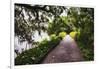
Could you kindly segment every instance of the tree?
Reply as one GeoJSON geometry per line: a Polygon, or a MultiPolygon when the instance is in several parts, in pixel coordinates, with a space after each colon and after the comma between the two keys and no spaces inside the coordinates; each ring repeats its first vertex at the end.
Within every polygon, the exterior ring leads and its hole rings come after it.
{"type": "Polygon", "coordinates": [[[80,36],[77,38],[77,42],[81,49],[82,49],[83,55],[86,60],[93,60],[94,52],[94,9],[92,8],[75,8],[73,7],[69,9],[68,13],[68,17],[72,20],[69,21],[72,22],[74,27],[76,28],[72,30],[75,30],[80,32],[80,36]]]}
{"type": "Polygon", "coordinates": [[[48,40],[50,41],[44,40],[40,42],[35,44],[39,44],[37,47],[27,50],[23,52],[16,58],[15,59],[16,62],[15,63],[19,65],[20,64],[25,64],[30,63],[28,64],[38,63],[42,59],[49,49],[52,49],[58,45],[61,39],[58,37],[63,37],[67,34],[65,33],[69,34],[70,32],[74,32],[70,34],[75,36],[72,37],[76,36],[76,32],[80,33],[78,34],[81,34],[74,38],[78,39],[76,41],[81,50],[83,55],[86,60],[93,60],[94,51],[93,53],[94,48],[92,47],[94,47],[93,43],[94,39],[94,9],[92,8],[87,8],[73,7],[67,8],[69,7],[57,6],[39,5],[21,4],[15,4],[15,36],[18,36],[21,42],[22,41],[28,41],[30,43],[34,44],[34,41],[32,39],[34,36],[35,31],[38,31],[39,35],[41,35],[41,31],[47,32],[47,33],[52,36],[49,37],[52,39],[48,40]],[[63,13],[66,13],[67,15],[62,16],[63,13]],[[31,58],[35,56],[35,59],[31,58]],[[23,57],[24,55],[24,59],[23,57]]]}
{"type": "Polygon", "coordinates": [[[20,41],[24,41],[27,40],[30,44],[32,41],[32,37],[34,33],[35,30],[36,32],[36,29],[39,33],[40,35],[42,30],[45,31],[46,31],[48,26],[48,22],[53,18],[57,19],[55,18],[59,17],[60,14],[63,13],[63,12],[65,8],[66,7],[58,6],[52,6],[42,5],[44,6],[40,5],[36,5],[24,4],[15,4],[15,36],[18,36],[20,39],[20,41]]]}
{"type": "Polygon", "coordinates": [[[73,31],[78,33],[77,37],[76,35],[76,40],[80,48],[82,49],[83,55],[84,56],[86,60],[93,60],[94,48],[94,9],[92,8],[87,8],[73,7],[69,7],[71,8],[67,9],[67,16],[61,16],[53,20],[51,20],[53,21],[49,23],[48,32],[50,34],[55,34],[57,35],[61,32],[67,32],[69,34],[70,32],[74,32],[73,31]]]}

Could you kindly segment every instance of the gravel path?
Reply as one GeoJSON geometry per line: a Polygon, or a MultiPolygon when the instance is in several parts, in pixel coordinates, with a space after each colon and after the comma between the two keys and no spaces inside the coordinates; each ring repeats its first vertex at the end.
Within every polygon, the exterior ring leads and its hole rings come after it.
{"type": "Polygon", "coordinates": [[[69,35],[65,35],[67,36],[60,42],[60,44],[49,53],[48,54],[45,58],[42,63],[55,63],[68,62],[72,62],[83,61],[83,58],[81,54],[80,50],[77,45],[75,41],[74,42],[74,38],[73,40],[69,35]]]}

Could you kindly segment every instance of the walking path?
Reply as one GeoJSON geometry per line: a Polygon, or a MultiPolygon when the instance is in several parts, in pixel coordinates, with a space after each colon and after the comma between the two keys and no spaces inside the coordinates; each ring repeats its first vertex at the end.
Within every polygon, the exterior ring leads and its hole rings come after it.
{"type": "Polygon", "coordinates": [[[73,38],[72,38],[68,35],[66,35],[64,39],[60,42],[60,44],[49,53],[48,54],[45,59],[44,59],[42,63],[56,63],[67,62],[71,62],[82,61],[83,59],[82,55],[79,48],[78,47],[76,43],[73,38]]]}

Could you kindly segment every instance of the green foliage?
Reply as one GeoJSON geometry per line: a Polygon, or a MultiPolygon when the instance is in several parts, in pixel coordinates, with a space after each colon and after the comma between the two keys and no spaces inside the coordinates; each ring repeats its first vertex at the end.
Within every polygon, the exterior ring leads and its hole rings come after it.
{"type": "Polygon", "coordinates": [[[49,24],[49,26],[47,31],[49,35],[54,34],[58,35],[60,32],[64,31],[69,33],[69,32],[73,30],[72,24],[68,22],[68,17],[66,16],[61,16],[59,17],[58,17],[52,20],[52,22],[49,22],[48,26],[49,24]]]}
{"type": "Polygon", "coordinates": [[[52,51],[52,48],[56,47],[59,43],[60,42],[60,38],[56,37],[58,38],[52,39],[52,36],[50,41],[49,41],[46,39],[45,39],[38,44],[38,47],[33,48],[25,51],[20,54],[18,54],[20,55],[15,58],[15,65],[20,65],[33,64],[38,64],[42,62],[44,58],[51,49],[52,51]]]}
{"type": "Polygon", "coordinates": [[[86,8],[74,7],[76,8],[72,7],[68,9],[68,11],[67,16],[61,16],[51,21],[53,22],[49,23],[50,28],[49,26],[48,31],[49,34],[53,34],[53,33],[57,35],[61,32],[64,31],[71,34],[69,35],[73,38],[75,37],[76,40],[79,47],[80,47],[84,57],[84,59],[89,60],[93,60],[94,55],[93,57],[93,55],[88,55],[90,54],[94,54],[94,44],[93,46],[94,42],[94,9],[92,8],[86,8]],[[83,52],[86,51],[89,50],[88,52],[83,52]],[[71,32],[74,31],[76,32],[71,32]],[[87,57],[86,55],[87,53],[87,57]]]}
{"type": "Polygon", "coordinates": [[[64,7],[62,6],[55,6],[41,5],[36,5],[24,4],[20,4],[16,3],[14,7],[15,7],[14,12],[15,10],[15,17],[14,15],[15,23],[15,29],[14,33],[15,31],[15,36],[18,36],[19,37],[21,41],[28,41],[30,44],[32,41],[32,37],[31,36],[35,34],[33,33],[37,30],[39,34],[40,35],[41,35],[41,31],[47,31],[47,26],[50,19],[52,19],[53,16],[55,19],[58,18],[61,13],[63,13],[64,9],[64,7]]]}
{"type": "Polygon", "coordinates": [[[62,38],[62,39],[68,34],[65,32],[60,32],[58,36],[62,38]]]}
{"type": "Polygon", "coordinates": [[[71,31],[69,35],[74,39],[77,35],[77,32],[75,31],[72,31],[72,33],[71,31]]]}
{"type": "Polygon", "coordinates": [[[76,28],[76,31],[78,31],[78,35],[77,40],[78,45],[80,48],[82,52],[84,59],[88,61],[93,60],[94,56],[94,44],[93,46],[94,42],[94,9],[92,8],[70,8],[69,14],[70,13],[68,16],[71,16],[75,18],[76,22],[73,23],[76,28]]]}
{"type": "Polygon", "coordinates": [[[78,41],[78,46],[79,44],[80,49],[85,61],[89,61],[94,60],[94,50],[92,46],[88,45],[88,46],[84,44],[80,41],[78,41]],[[89,49],[89,47],[90,47],[90,48],[89,49]],[[91,49],[91,47],[92,47],[92,48],[91,49]]]}
{"type": "Polygon", "coordinates": [[[42,41],[38,43],[38,47],[33,48],[25,51],[18,55],[15,59],[15,65],[35,64],[40,63],[42,63],[41,62],[45,56],[46,54],[47,56],[48,52],[58,45],[61,39],[62,38],[66,35],[70,33],[70,35],[73,39],[75,37],[77,39],[76,41],[78,45],[81,50],[83,56],[85,61],[86,60],[89,61],[94,59],[94,9],[92,8],[87,8],[73,7],[69,8],[61,6],[49,6],[45,5],[43,6],[39,5],[35,5],[19,4],[15,4],[15,36],[17,36],[23,41],[28,40],[26,41],[34,43],[33,42],[31,36],[34,35],[34,31],[38,30],[37,31],[41,34],[41,31],[45,31],[49,34],[50,38],[50,40],[45,39],[42,41]],[[67,8],[67,16],[61,16],[61,15],[67,8]],[[25,19],[25,16],[23,11],[25,11],[25,12],[29,18],[27,19],[25,19]],[[41,11],[41,15],[39,14],[41,11]]]}
{"type": "Polygon", "coordinates": [[[56,34],[51,34],[50,37],[51,41],[52,40],[57,38],[56,34]]]}

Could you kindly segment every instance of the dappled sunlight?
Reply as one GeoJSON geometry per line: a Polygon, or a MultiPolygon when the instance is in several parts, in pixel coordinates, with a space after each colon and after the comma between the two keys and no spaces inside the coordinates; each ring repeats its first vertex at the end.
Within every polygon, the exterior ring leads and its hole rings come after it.
{"type": "Polygon", "coordinates": [[[89,61],[94,60],[94,21],[94,8],[78,7],[59,6],[53,5],[40,5],[22,4],[16,3],[14,6],[14,38],[14,49],[15,65],[21,65],[34,64],[47,63],[51,63],[68,62],[72,62],[83,61],[84,58],[84,61],[89,61]]]}
{"type": "Polygon", "coordinates": [[[35,32],[32,38],[35,42],[40,42],[44,39],[50,40],[48,39],[50,39],[48,34],[47,33],[42,31],[40,36],[38,33],[38,31],[35,31],[35,32]]]}

